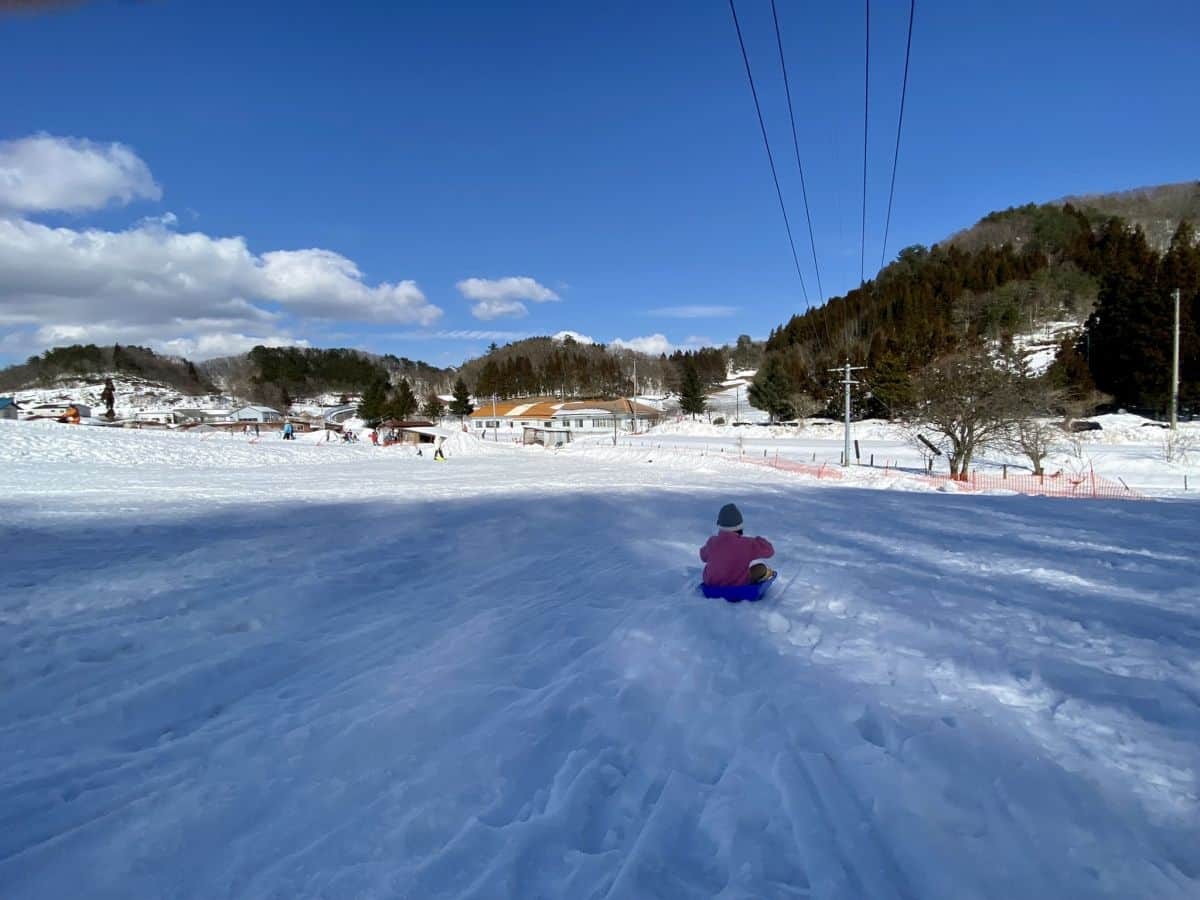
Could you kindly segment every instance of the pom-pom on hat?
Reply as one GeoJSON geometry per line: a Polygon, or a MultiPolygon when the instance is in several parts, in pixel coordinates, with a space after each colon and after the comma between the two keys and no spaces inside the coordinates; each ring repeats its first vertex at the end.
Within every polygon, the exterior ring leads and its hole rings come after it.
{"type": "Polygon", "coordinates": [[[735,531],[743,527],[743,518],[741,513],[735,504],[730,503],[722,507],[717,518],[717,525],[721,531],[735,531]]]}

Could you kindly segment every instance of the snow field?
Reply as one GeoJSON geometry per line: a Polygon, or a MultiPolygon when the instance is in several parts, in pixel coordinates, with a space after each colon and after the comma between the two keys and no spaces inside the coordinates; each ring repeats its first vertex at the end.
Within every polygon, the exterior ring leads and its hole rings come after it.
{"type": "Polygon", "coordinates": [[[0,895],[7,897],[638,897],[1195,897],[1200,890],[1200,655],[1196,504],[1184,502],[1109,503],[853,490],[690,454],[580,445],[559,453],[452,439],[446,465],[401,449],[277,442],[268,447],[188,434],[0,424],[0,796],[0,895]],[[698,597],[699,547],[720,505],[731,499],[776,547],[781,580],[763,604],[734,606],[698,597]]]}

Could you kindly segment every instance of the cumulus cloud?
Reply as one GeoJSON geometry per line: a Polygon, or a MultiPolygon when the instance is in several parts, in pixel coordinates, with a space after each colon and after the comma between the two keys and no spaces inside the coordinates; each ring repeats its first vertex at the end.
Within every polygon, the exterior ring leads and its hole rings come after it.
{"type": "Polygon", "coordinates": [[[552,339],[559,342],[564,342],[568,337],[580,344],[592,345],[597,342],[591,337],[572,330],[564,330],[558,332],[552,336],[552,339]]]}
{"type": "Polygon", "coordinates": [[[510,276],[496,279],[470,278],[457,282],[456,287],[465,299],[476,301],[472,307],[472,313],[476,318],[487,320],[503,317],[520,317],[529,313],[524,301],[538,303],[559,301],[559,295],[529,276],[510,276]]]}
{"type": "Polygon", "coordinates": [[[646,314],[652,316],[687,319],[698,318],[712,318],[727,317],[735,315],[739,309],[735,306],[713,305],[683,305],[679,306],[664,307],[648,310],[646,314]]]}
{"type": "Polygon", "coordinates": [[[127,146],[40,135],[0,143],[0,350],[19,352],[65,342],[134,342],[200,357],[237,352],[257,344],[304,345],[289,329],[287,319],[431,325],[442,315],[412,280],[371,284],[352,260],[333,251],[317,248],[252,253],[243,237],[215,237],[201,232],[177,233],[178,219],[172,212],[143,218],[125,230],[53,227],[32,220],[38,213],[93,210],[139,198],[158,199],[162,193],[145,163],[127,146]]]}
{"type": "Polygon", "coordinates": [[[651,355],[657,355],[673,352],[674,347],[664,334],[658,333],[651,335],[633,338],[626,340],[619,338],[614,339],[610,344],[614,347],[632,350],[651,355]]]}
{"type": "Polygon", "coordinates": [[[119,143],[102,144],[82,139],[39,135],[0,142],[0,212],[14,213],[77,212],[100,209],[112,203],[127,204],[135,199],[159,200],[162,192],[147,166],[130,147],[119,143]]]}
{"type": "Polygon", "coordinates": [[[474,304],[471,308],[472,316],[485,321],[503,317],[517,318],[528,314],[528,309],[522,302],[514,300],[496,299],[492,300],[483,300],[474,304]]]}

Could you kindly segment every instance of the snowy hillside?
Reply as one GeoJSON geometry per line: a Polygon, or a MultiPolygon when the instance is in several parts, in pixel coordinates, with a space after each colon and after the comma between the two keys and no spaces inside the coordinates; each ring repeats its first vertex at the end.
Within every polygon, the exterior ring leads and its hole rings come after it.
{"type": "MultiPolygon", "coordinates": [[[[115,399],[114,410],[118,417],[126,417],[133,413],[155,410],[171,410],[177,408],[213,409],[232,408],[234,399],[218,395],[190,396],[157,382],[132,376],[113,375],[115,399]]],[[[62,378],[50,387],[17,390],[11,395],[24,408],[53,403],[82,403],[92,408],[94,413],[102,413],[105,405],[101,400],[105,377],[101,375],[93,378],[62,378]]]]}
{"type": "Polygon", "coordinates": [[[0,895],[9,900],[58,897],[669,898],[1193,898],[1200,895],[1200,561],[1196,558],[1197,504],[1187,501],[1101,502],[859,489],[733,462],[724,455],[685,447],[576,445],[563,452],[490,445],[457,433],[444,464],[406,449],[0,422],[0,895]],[[764,602],[736,606],[700,598],[697,548],[711,532],[718,507],[734,499],[751,531],[773,540],[781,579],[764,602]]]}

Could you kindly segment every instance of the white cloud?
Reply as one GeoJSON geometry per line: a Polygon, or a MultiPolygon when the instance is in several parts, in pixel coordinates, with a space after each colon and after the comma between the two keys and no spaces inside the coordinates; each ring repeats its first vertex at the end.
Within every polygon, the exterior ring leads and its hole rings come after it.
{"type": "Polygon", "coordinates": [[[513,300],[498,300],[484,300],[474,304],[471,308],[472,315],[476,318],[486,321],[502,317],[517,318],[522,317],[528,314],[528,309],[522,302],[513,300]]]}
{"type": "Polygon", "coordinates": [[[735,315],[738,311],[738,307],[719,305],[685,305],[653,309],[647,311],[646,315],[663,317],[688,319],[697,318],[710,318],[729,317],[735,315]]]}
{"type": "Polygon", "coordinates": [[[48,344],[68,341],[142,343],[170,351],[204,356],[237,351],[258,344],[304,345],[286,326],[289,318],[431,325],[442,315],[412,280],[369,284],[355,262],[333,251],[316,248],[252,253],[243,237],[215,237],[199,232],[177,233],[178,218],[172,212],[146,217],[124,231],[48,227],[28,217],[41,212],[90,210],[139,198],[158,199],[162,194],[145,163],[127,146],[40,135],[0,143],[0,348],[41,349],[48,344]]]}
{"type": "Polygon", "coordinates": [[[201,233],[178,234],[158,224],[143,224],[122,232],[52,228],[22,219],[0,219],[0,328],[81,327],[91,333],[102,327],[156,335],[156,347],[175,339],[198,341],[205,334],[222,335],[227,342],[263,332],[278,333],[279,320],[286,314],[327,319],[431,325],[441,314],[412,281],[368,285],[353,261],[327,250],[275,251],[255,256],[242,238],[217,238],[201,233]],[[263,301],[278,304],[281,312],[262,307],[263,301]]]}
{"type": "Polygon", "coordinates": [[[662,333],[656,333],[652,335],[632,338],[628,340],[617,338],[610,343],[614,347],[632,350],[651,355],[669,354],[675,349],[669,340],[662,333]]]}
{"type": "Polygon", "coordinates": [[[127,204],[137,198],[156,200],[161,198],[161,188],[154,180],[147,165],[127,146],[119,143],[103,144],[76,138],[63,138],[40,134],[29,137],[0,142],[0,211],[20,213],[37,213],[53,211],[78,212],[103,208],[110,203],[127,204]]]}
{"type": "Polygon", "coordinates": [[[464,298],[476,301],[471,310],[476,319],[489,320],[502,317],[522,317],[529,313],[524,301],[540,303],[560,300],[559,295],[528,276],[512,276],[497,279],[470,278],[457,282],[456,287],[464,298]]]}
{"type": "Polygon", "coordinates": [[[552,339],[556,341],[563,342],[568,337],[580,344],[592,345],[597,342],[591,337],[575,331],[567,330],[563,330],[553,335],[552,339]]]}

